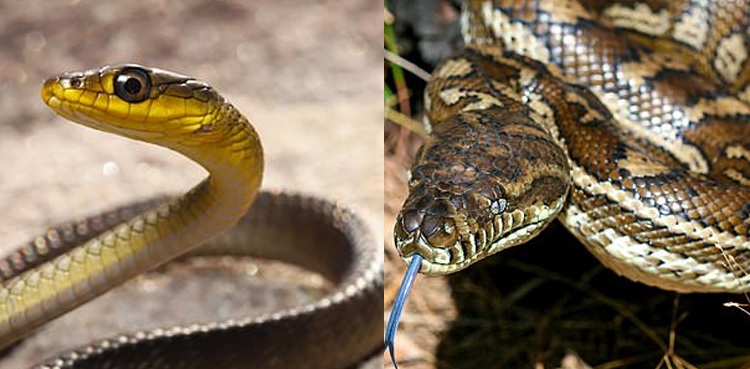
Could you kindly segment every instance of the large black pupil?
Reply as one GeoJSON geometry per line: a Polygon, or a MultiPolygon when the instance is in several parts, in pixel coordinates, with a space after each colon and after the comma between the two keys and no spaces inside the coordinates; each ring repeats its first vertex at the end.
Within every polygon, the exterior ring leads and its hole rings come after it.
{"type": "Polygon", "coordinates": [[[124,90],[131,94],[136,94],[140,91],[141,87],[141,83],[135,78],[128,78],[125,82],[123,88],[124,86],[124,90]]]}

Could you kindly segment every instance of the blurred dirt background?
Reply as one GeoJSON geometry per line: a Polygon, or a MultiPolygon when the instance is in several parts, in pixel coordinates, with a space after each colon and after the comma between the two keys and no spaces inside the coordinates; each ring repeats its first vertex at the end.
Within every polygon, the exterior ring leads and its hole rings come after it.
{"type": "MultiPolygon", "coordinates": [[[[0,0],[0,157],[4,158],[0,173],[0,202],[5,210],[0,221],[0,252],[6,252],[52,224],[160,193],[174,193],[186,190],[205,176],[203,170],[188,160],[163,149],[88,130],[53,116],[41,102],[38,91],[44,77],[64,71],[127,62],[140,63],[185,73],[207,81],[250,117],[264,140],[267,163],[263,188],[292,190],[321,196],[354,207],[381,236],[383,194],[382,71],[380,44],[380,3],[369,1],[217,0],[160,0],[103,2],[82,0],[36,1],[0,0]]],[[[43,328],[0,360],[1,368],[22,368],[60,351],[115,333],[172,324],[246,315],[250,295],[265,296],[248,288],[284,289],[284,281],[268,286],[276,271],[268,263],[250,262],[221,269],[207,264],[176,266],[171,272],[143,277],[43,328]]],[[[321,284],[312,275],[301,284],[321,284]]],[[[278,309],[279,305],[260,306],[267,311],[278,309]]],[[[380,367],[379,357],[371,362],[369,367],[380,367]]]]}
{"type": "MultiPolygon", "coordinates": [[[[750,299],[747,295],[697,294],[679,295],[629,281],[606,269],[557,221],[533,241],[504,251],[461,272],[445,277],[418,277],[404,311],[396,341],[396,358],[401,369],[510,368],[750,368],[750,299]]],[[[393,222],[406,196],[407,171],[423,139],[405,127],[422,122],[422,90],[425,82],[406,71],[404,81],[398,82],[398,69],[386,61],[386,88],[391,88],[398,102],[388,107],[385,129],[385,265],[384,322],[387,318],[406,267],[396,253],[392,239],[393,222]]],[[[429,71],[442,59],[460,47],[459,26],[460,0],[389,0],[386,15],[386,44],[395,45],[399,55],[429,71]],[[396,38],[389,38],[389,26],[396,38]]],[[[390,356],[385,354],[385,368],[393,368],[390,356]]]]}

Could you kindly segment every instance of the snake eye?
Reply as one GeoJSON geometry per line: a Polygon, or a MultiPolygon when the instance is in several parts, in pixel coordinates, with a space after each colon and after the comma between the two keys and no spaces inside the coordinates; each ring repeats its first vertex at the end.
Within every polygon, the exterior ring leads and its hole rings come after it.
{"type": "Polygon", "coordinates": [[[114,83],[114,91],[117,96],[123,100],[130,103],[138,103],[148,99],[151,88],[151,81],[146,71],[140,68],[132,67],[123,69],[115,78],[114,83]]]}
{"type": "Polygon", "coordinates": [[[81,88],[83,85],[83,80],[79,77],[71,77],[69,81],[71,87],[76,88],[81,88]]]}

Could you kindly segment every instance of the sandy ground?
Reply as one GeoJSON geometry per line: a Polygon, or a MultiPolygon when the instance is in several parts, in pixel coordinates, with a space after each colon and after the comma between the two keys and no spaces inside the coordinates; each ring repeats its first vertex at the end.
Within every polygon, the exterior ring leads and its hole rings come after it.
{"type": "MultiPolygon", "coordinates": [[[[199,181],[206,173],[189,161],[166,150],[85,129],[53,116],[43,105],[37,92],[45,76],[68,70],[131,61],[190,74],[209,82],[250,117],[265,142],[267,170],[263,186],[268,189],[286,189],[318,195],[354,207],[381,235],[383,194],[382,71],[380,44],[381,4],[365,0],[353,1],[186,1],[153,0],[121,2],[72,1],[0,2],[0,157],[6,158],[0,170],[0,203],[5,211],[0,221],[0,252],[11,250],[48,225],[156,194],[181,192],[199,181]]],[[[218,272],[206,266],[197,266],[198,273],[176,270],[168,280],[158,276],[127,284],[121,293],[115,293],[45,327],[0,361],[0,368],[23,367],[54,352],[137,326],[167,325],[168,317],[203,319],[201,314],[232,316],[232,305],[245,306],[229,297],[246,282],[230,282],[233,272],[218,272]],[[170,291],[173,304],[164,307],[163,291],[170,291]],[[218,295],[205,297],[206,290],[217,291],[218,295]],[[201,279],[206,279],[209,287],[200,287],[201,279]],[[189,306],[180,313],[170,309],[189,306]],[[196,297],[207,304],[194,304],[196,297]]],[[[239,269],[258,269],[254,264],[239,269]]]]}

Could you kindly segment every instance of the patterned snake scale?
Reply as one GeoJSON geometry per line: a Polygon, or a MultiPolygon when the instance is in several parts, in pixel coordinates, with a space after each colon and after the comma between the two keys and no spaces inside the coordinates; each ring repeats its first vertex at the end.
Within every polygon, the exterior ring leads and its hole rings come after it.
{"type": "Polygon", "coordinates": [[[750,14],[744,2],[700,1],[505,1],[469,0],[461,16],[466,50],[442,63],[434,72],[425,95],[429,136],[418,154],[409,179],[409,195],[395,225],[396,246],[404,261],[422,258],[422,274],[445,274],[458,271],[484,258],[536,236],[555,216],[606,266],[627,278],[664,289],[682,292],[740,292],[750,290],[750,66],[748,59],[750,14]]]}

